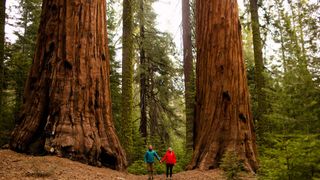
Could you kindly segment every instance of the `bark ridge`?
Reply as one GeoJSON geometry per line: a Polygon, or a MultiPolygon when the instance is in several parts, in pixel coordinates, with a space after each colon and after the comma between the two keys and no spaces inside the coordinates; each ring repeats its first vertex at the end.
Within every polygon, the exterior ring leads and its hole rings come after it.
{"type": "Polygon", "coordinates": [[[12,149],[23,152],[38,153],[44,150],[48,152],[95,165],[103,165],[120,170],[124,170],[127,164],[125,154],[116,135],[112,119],[109,83],[109,60],[106,24],[106,2],[98,0],[87,1],[83,0],[64,1],[58,0],[43,0],[41,19],[38,35],[37,45],[33,63],[25,89],[24,96],[24,102],[19,119],[20,123],[13,132],[10,145],[12,149]]]}

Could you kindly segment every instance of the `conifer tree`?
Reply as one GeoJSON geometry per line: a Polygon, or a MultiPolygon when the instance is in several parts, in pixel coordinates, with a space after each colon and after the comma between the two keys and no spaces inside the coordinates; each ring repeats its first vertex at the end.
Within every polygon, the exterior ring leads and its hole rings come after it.
{"type": "Polygon", "coordinates": [[[260,132],[264,132],[266,130],[262,128],[265,122],[263,116],[265,115],[267,107],[266,102],[266,96],[264,90],[265,86],[264,69],[264,64],[262,50],[262,42],[260,32],[259,14],[258,11],[258,0],[250,0],[251,25],[253,38],[254,56],[254,60],[255,64],[254,68],[255,70],[255,74],[254,78],[255,82],[255,93],[257,96],[257,104],[258,104],[256,113],[254,118],[257,122],[257,128],[260,132]]]}
{"type": "Polygon", "coordinates": [[[83,2],[79,0],[73,1],[52,1],[44,0],[43,4],[35,54],[24,94],[24,103],[19,117],[20,122],[13,131],[10,145],[11,149],[21,152],[38,153],[44,151],[95,165],[102,165],[123,171],[127,166],[126,157],[116,134],[112,119],[109,80],[109,57],[107,37],[106,10],[106,2],[96,0],[83,2]]]}
{"type": "Polygon", "coordinates": [[[195,91],[194,82],[194,74],[193,61],[192,42],[191,21],[190,8],[190,4],[189,0],[186,0],[182,1],[182,15],[183,37],[183,57],[185,84],[185,95],[186,117],[186,147],[188,151],[192,151],[193,147],[193,134],[194,114],[194,107],[195,109],[194,103],[195,99],[194,95],[195,91]]]}
{"type": "Polygon", "coordinates": [[[249,171],[256,171],[258,167],[255,135],[249,101],[249,95],[247,83],[246,74],[242,53],[242,48],[240,23],[238,17],[238,9],[236,0],[215,1],[207,0],[198,0],[196,3],[196,31],[197,59],[196,104],[195,135],[195,147],[191,162],[187,168],[192,169],[197,168],[206,170],[218,167],[222,156],[230,151],[235,153],[242,163],[244,168],[249,171]]]}
{"type": "Polygon", "coordinates": [[[133,137],[133,69],[134,53],[133,30],[133,16],[134,0],[123,0],[123,11],[122,20],[123,22],[122,49],[122,103],[121,108],[122,106],[121,129],[121,140],[124,144],[123,145],[128,155],[130,154],[133,144],[132,135],[133,137]]]}
{"type": "Polygon", "coordinates": [[[140,1],[139,8],[139,14],[138,19],[140,27],[139,46],[139,54],[140,62],[139,66],[140,88],[140,109],[141,115],[140,128],[140,132],[147,142],[163,146],[169,143],[169,133],[181,134],[177,127],[182,123],[181,118],[177,115],[176,108],[172,106],[174,98],[178,96],[179,91],[174,83],[177,76],[180,76],[181,71],[173,61],[175,52],[175,48],[171,36],[167,33],[159,32],[159,30],[155,28],[155,23],[156,15],[152,6],[155,1],[140,1]]]}

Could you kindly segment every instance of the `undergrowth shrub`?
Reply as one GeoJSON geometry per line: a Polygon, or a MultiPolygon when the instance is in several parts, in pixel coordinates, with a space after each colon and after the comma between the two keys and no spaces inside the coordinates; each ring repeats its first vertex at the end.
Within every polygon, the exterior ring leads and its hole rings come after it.
{"type": "MultiPolygon", "coordinates": [[[[138,160],[134,162],[128,167],[128,172],[137,175],[143,175],[148,174],[147,168],[147,164],[142,160],[138,160]]],[[[161,164],[157,161],[155,161],[154,166],[154,174],[161,174],[165,173],[165,164],[161,164]]]]}
{"type": "Polygon", "coordinates": [[[273,135],[269,137],[267,142],[268,146],[261,147],[260,158],[260,168],[258,171],[259,175],[259,179],[292,180],[290,179],[305,180],[316,179],[320,179],[320,134],[312,135],[299,135],[293,134],[291,135],[273,135]]]}
{"type": "Polygon", "coordinates": [[[220,167],[223,169],[228,179],[229,180],[239,179],[238,178],[238,174],[245,169],[243,169],[243,164],[238,158],[236,153],[232,151],[229,151],[225,153],[222,158],[221,161],[220,167]]]}

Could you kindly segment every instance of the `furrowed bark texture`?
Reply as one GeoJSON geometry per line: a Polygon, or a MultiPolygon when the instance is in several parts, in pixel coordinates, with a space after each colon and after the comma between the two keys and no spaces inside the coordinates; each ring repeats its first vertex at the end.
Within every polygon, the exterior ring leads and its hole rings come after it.
{"type": "Polygon", "coordinates": [[[122,125],[120,137],[121,137],[121,142],[126,144],[123,144],[126,151],[127,155],[129,155],[133,145],[132,133],[133,123],[132,116],[133,118],[133,60],[134,56],[133,37],[133,5],[132,0],[123,0],[123,34],[122,41],[123,45],[122,54],[122,112],[121,127],[122,125]]]}
{"type": "Polygon", "coordinates": [[[41,19],[35,55],[25,90],[24,97],[24,104],[20,116],[20,123],[13,132],[10,144],[11,149],[23,152],[36,153],[42,149],[58,155],[94,165],[102,165],[121,170],[125,169],[127,164],[125,154],[120,144],[112,121],[109,82],[109,57],[107,43],[106,18],[106,2],[98,0],[74,0],[70,1],[54,0],[43,0],[41,19]]]}
{"type": "Polygon", "coordinates": [[[195,91],[194,86],[194,78],[193,59],[192,50],[191,31],[190,8],[190,4],[189,0],[183,0],[182,3],[182,15],[183,37],[183,59],[184,73],[185,81],[184,79],[185,87],[185,95],[186,117],[186,146],[187,150],[192,152],[193,146],[193,135],[194,113],[194,103],[195,99],[194,95],[195,91]]]}
{"type": "Polygon", "coordinates": [[[196,31],[197,45],[197,78],[196,85],[197,89],[196,94],[195,147],[192,160],[188,167],[189,169],[193,169],[197,168],[205,170],[218,167],[222,157],[227,151],[235,151],[247,170],[254,171],[258,168],[254,128],[249,105],[249,98],[245,67],[242,55],[241,30],[240,23],[238,17],[238,9],[236,0],[223,0],[219,1],[205,0],[198,0],[196,6],[196,18],[197,27],[196,31]]]}

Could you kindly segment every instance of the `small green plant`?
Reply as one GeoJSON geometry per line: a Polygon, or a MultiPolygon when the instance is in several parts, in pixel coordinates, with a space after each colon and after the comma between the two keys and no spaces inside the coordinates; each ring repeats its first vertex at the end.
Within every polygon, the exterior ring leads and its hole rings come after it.
{"type": "MultiPolygon", "coordinates": [[[[147,168],[147,164],[142,160],[137,160],[128,167],[128,172],[137,175],[144,175],[148,173],[147,168]]],[[[154,165],[154,174],[161,174],[165,173],[165,165],[163,164],[158,163],[160,162],[155,162],[154,165]]]]}
{"type": "Polygon", "coordinates": [[[229,151],[225,153],[222,158],[221,161],[220,167],[224,170],[227,176],[228,180],[231,180],[238,179],[238,174],[243,170],[243,166],[242,162],[238,159],[237,154],[233,151],[229,151]]]}
{"type": "Polygon", "coordinates": [[[134,162],[128,167],[128,172],[136,175],[140,175],[147,174],[147,168],[145,162],[142,160],[138,160],[134,162]]]}

